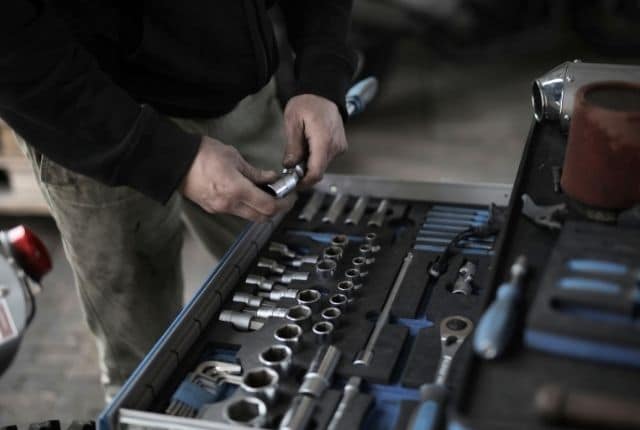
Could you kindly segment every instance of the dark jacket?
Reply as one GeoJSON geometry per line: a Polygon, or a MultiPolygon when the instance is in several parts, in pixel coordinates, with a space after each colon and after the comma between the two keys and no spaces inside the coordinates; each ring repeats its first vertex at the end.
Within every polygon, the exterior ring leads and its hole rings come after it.
{"type": "MultiPolygon", "coordinates": [[[[110,185],[127,185],[159,201],[166,201],[181,182],[196,154],[201,137],[185,133],[162,115],[210,118],[229,112],[242,98],[259,90],[269,81],[278,63],[277,50],[270,20],[267,14],[268,0],[11,0],[2,4],[0,22],[0,116],[36,149],[61,165],[110,185]]],[[[312,93],[332,100],[341,107],[353,69],[353,55],[345,45],[352,0],[280,0],[290,39],[296,55],[297,94],[312,93]]]]}

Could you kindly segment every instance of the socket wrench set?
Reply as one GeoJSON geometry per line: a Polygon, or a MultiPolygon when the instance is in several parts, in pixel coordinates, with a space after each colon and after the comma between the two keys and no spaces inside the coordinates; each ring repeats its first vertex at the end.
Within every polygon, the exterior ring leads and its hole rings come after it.
{"type": "Polygon", "coordinates": [[[313,191],[301,194],[294,208],[287,214],[263,224],[249,226],[100,417],[99,428],[201,428],[344,429],[423,428],[425,422],[437,423],[444,418],[445,404],[460,377],[459,356],[470,353],[469,337],[482,309],[491,262],[499,244],[499,230],[491,223],[501,215],[509,195],[509,187],[500,185],[415,183],[329,174],[313,191]]]}

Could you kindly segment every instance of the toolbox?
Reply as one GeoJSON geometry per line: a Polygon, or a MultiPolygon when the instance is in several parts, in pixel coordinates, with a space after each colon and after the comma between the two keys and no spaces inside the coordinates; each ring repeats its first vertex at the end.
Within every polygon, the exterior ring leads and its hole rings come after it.
{"type": "MultiPolygon", "coordinates": [[[[312,324],[319,320],[321,311],[334,303],[343,313],[332,334],[331,345],[336,347],[340,355],[331,383],[316,401],[310,423],[320,429],[328,426],[350,378],[361,377],[361,383],[336,428],[402,428],[406,413],[420,397],[418,386],[432,380],[440,357],[439,321],[449,315],[462,315],[474,321],[481,312],[493,256],[499,247],[495,236],[476,241],[470,240],[449,261],[450,271],[431,284],[427,270],[431,261],[443,252],[446,239],[466,225],[487,217],[491,203],[504,207],[508,203],[510,186],[495,184],[462,184],[406,182],[367,177],[328,175],[311,193],[301,195],[296,205],[289,213],[262,224],[252,224],[243,232],[212,273],[136,370],[118,395],[102,414],[98,423],[100,429],[114,429],[129,426],[152,428],[233,428],[215,425],[230,422],[228,415],[237,405],[242,420],[243,407],[261,409],[262,405],[237,404],[246,394],[246,390],[229,383],[221,399],[200,409],[198,418],[173,416],[165,413],[183,380],[205,360],[218,360],[239,364],[243,372],[264,367],[259,356],[272,345],[283,344],[293,348],[291,370],[278,376],[277,396],[267,405],[268,417],[260,426],[266,428],[277,428],[299,390],[305,375],[318,350],[327,347],[307,325],[297,346],[277,341],[274,335],[291,321],[280,317],[260,318],[255,310],[252,321],[241,327],[220,320],[221,312],[246,310],[246,303],[233,303],[233,296],[238,293],[270,295],[253,284],[247,284],[247,277],[276,279],[283,284],[277,290],[315,290],[321,293],[320,305],[314,307],[312,324]],[[316,270],[320,263],[287,268],[286,273],[309,272],[309,279],[283,283],[281,276],[264,267],[264,260],[285,261],[272,244],[283,244],[300,254],[324,256],[337,236],[346,241],[332,277],[316,270]],[[353,364],[364,348],[408,252],[414,255],[390,311],[390,319],[383,327],[368,365],[353,364]],[[459,275],[458,271],[468,260],[476,266],[471,289],[467,294],[454,294],[452,290],[459,275]],[[323,200],[317,214],[309,220],[300,219],[306,205],[319,194],[323,200]],[[369,197],[359,223],[346,223],[361,195],[369,197]],[[325,214],[339,198],[345,203],[334,223],[323,221],[325,214]],[[347,276],[356,259],[363,256],[370,261],[359,269],[367,274],[354,279],[347,276]],[[338,288],[338,283],[350,278],[357,290],[351,294],[338,288]],[[333,300],[340,290],[349,297],[347,307],[333,300]],[[381,227],[370,226],[369,222],[380,216],[381,205],[383,210],[381,227]],[[260,321],[259,328],[249,326],[260,321]]],[[[291,308],[303,297],[276,300],[277,308],[291,308]]],[[[453,387],[460,373],[456,365],[449,380],[453,387]]],[[[263,371],[255,375],[258,379],[273,375],[263,371]]]]}
{"type": "Polygon", "coordinates": [[[622,225],[592,221],[557,186],[568,137],[555,123],[533,122],[514,185],[422,183],[329,174],[312,192],[302,194],[292,211],[263,224],[248,227],[100,417],[99,428],[216,429],[255,427],[263,428],[362,429],[447,428],[457,430],[620,428],[640,428],[640,349],[637,314],[640,303],[640,232],[633,222],[622,225]],[[235,369],[226,381],[206,390],[213,400],[190,401],[186,411],[175,404],[200,365],[215,362],[235,369]],[[506,300],[513,304],[513,312],[498,312],[513,332],[507,343],[491,343],[491,311],[506,300]],[[556,218],[531,215],[531,205],[558,209],[556,218]],[[501,229],[484,234],[479,233],[502,214],[501,229]],[[453,237],[458,246],[448,247],[453,237]]]}

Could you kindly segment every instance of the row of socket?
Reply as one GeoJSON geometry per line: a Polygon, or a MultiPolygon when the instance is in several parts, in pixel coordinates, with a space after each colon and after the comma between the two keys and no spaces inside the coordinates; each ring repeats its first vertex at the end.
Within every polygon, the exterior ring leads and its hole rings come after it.
{"type": "MultiPolygon", "coordinates": [[[[222,310],[219,320],[229,322],[237,328],[248,330],[260,330],[268,318],[282,318],[287,321],[273,332],[275,343],[260,353],[259,360],[264,366],[246,371],[240,385],[244,395],[226,405],[223,414],[228,422],[248,426],[261,426],[267,423],[267,408],[276,400],[279,378],[289,372],[293,353],[301,347],[303,334],[311,330],[319,349],[300,386],[279,426],[283,430],[302,429],[306,428],[312,415],[316,402],[329,387],[332,375],[339,361],[340,351],[332,344],[332,336],[341,318],[355,298],[357,291],[362,287],[368,271],[366,267],[375,261],[373,254],[379,250],[375,233],[368,233],[358,248],[358,255],[351,260],[352,266],[344,272],[345,278],[336,283],[336,293],[329,297],[327,307],[322,308],[322,295],[318,289],[297,289],[279,285],[271,279],[260,278],[254,275],[247,276],[247,284],[257,287],[257,295],[240,292],[235,293],[232,300],[245,305],[242,311],[222,310]],[[294,299],[298,304],[287,308],[277,306],[277,301],[283,298],[294,299]],[[319,313],[319,321],[313,323],[313,316],[319,313]]],[[[324,250],[321,257],[298,255],[285,245],[271,242],[268,249],[291,260],[304,260],[310,264],[315,260],[315,271],[317,279],[327,282],[334,278],[338,262],[342,259],[349,241],[346,235],[336,235],[324,250]]],[[[282,283],[282,277],[287,271],[287,262],[280,262],[258,260],[258,267],[269,270],[282,283]]],[[[312,273],[306,272],[306,281],[312,273]]]]}
{"type": "MultiPolygon", "coordinates": [[[[322,222],[326,224],[335,224],[344,211],[349,199],[349,195],[337,192],[334,196],[332,201],[322,218],[322,222]]],[[[312,221],[322,207],[325,198],[325,194],[319,191],[315,191],[309,199],[307,203],[299,215],[298,219],[308,222],[312,221]]],[[[359,196],[345,219],[344,223],[348,225],[358,225],[360,222],[369,204],[369,196],[359,196]]],[[[368,220],[367,225],[370,227],[382,227],[388,210],[390,205],[389,200],[381,198],[375,211],[368,220]]]]}

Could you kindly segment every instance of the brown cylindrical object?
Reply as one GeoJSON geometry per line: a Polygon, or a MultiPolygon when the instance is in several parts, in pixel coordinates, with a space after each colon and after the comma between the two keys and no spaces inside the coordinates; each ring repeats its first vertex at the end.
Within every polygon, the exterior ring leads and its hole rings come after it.
{"type": "Polygon", "coordinates": [[[610,209],[626,209],[640,202],[640,85],[623,82],[598,82],[581,87],[576,95],[573,117],[571,122],[561,182],[564,192],[577,201],[591,207],[610,209]]]}

